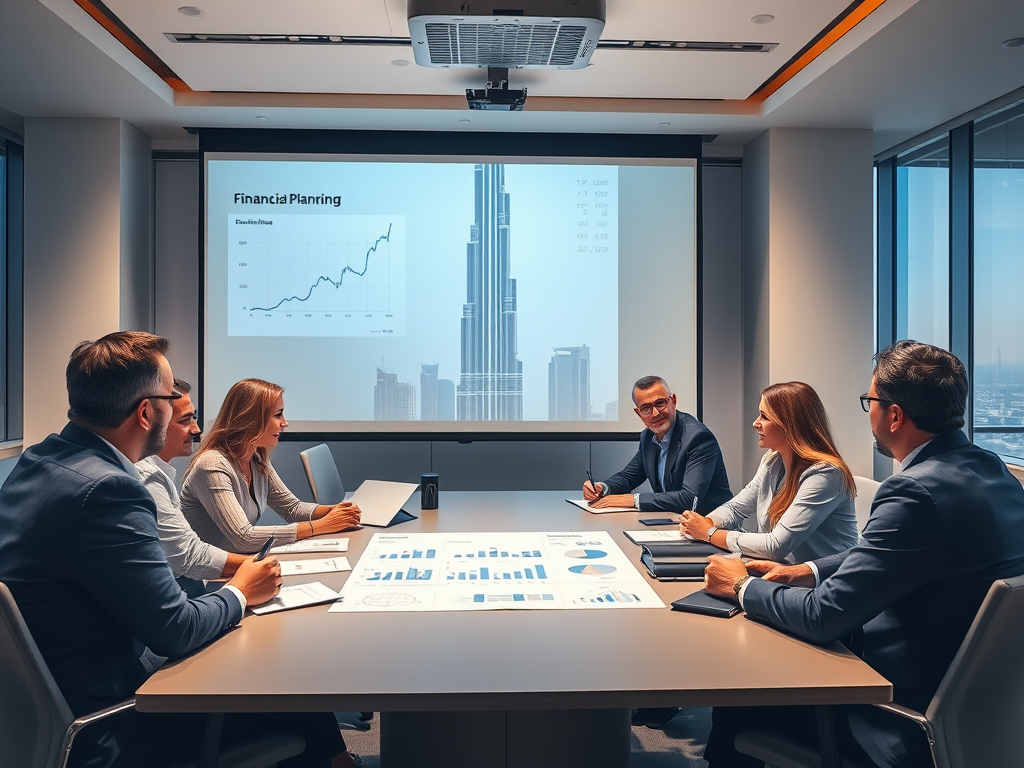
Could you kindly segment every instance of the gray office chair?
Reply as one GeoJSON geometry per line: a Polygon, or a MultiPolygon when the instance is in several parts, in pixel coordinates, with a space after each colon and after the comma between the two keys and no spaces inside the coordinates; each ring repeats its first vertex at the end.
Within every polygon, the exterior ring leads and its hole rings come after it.
{"type": "Polygon", "coordinates": [[[880,482],[861,476],[854,476],[855,486],[857,494],[855,501],[855,513],[858,532],[863,531],[869,516],[872,502],[877,491],[880,486],[880,482]]]}
{"type": "Polygon", "coordinates": [[[345,489],[336,464],[329,448],[326,444],[319,444],[303,451],[299,455],[315,501],[319,504],[337,504],[345,499],[345,489]]]}
{"type": "MultiPolygon", "coordinates": [[[[24,768],[66,768],[74,738],[84,726],[135,707],[133,699],[75,719],[47,667],[7,586],[0,582],[0,765],[24,768]]],[[[304,738],[296,734],[267,734],[247,744],[225,750],[217,759],[217,768],[265,768],[277,762],[302,753],[305,748],[304,738]]]]}
{"type": "MultiPolygon", "coordinates": [[[[928,737],[935,768],[1004,768],[1020,765],[1024,751],[1024,657],[1020,649],[1020,640],[1024,635],[1024,575],[993,583],[960,648],[924,714],[893,704],[875,705],[917,723],[928,737]]],[[[767,732],[747,731],[736,736],[735,745],[738,751],[781,768],[810,768],[822,765],[820,755],[767,732]]]]}

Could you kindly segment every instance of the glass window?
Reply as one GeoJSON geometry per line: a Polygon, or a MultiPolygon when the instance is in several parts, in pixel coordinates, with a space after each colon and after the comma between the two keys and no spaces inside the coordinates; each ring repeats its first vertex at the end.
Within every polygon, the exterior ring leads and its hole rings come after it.
{"type": "Polygon", "coordinates": [[[1024,284],[1024,103],[1020,103],[974,122],[974,438],[977,444],[1010,458],[1013,463],[1024,463],[1024,301],[1020,298],[1024,284]]]}
{"type": "Polygon", "coordinates": [[[948,134],[897,157],[896,167],[897,201],[896,297],[896,338],[907,338],[949,348],[949,140],[948,134]]]}

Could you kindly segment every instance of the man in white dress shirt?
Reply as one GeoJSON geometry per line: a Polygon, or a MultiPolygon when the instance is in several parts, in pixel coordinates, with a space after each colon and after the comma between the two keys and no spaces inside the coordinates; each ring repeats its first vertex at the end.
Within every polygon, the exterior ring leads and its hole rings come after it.
{"type": "Polygon", "coordinates": [[[174,575],[188,594],[203,593],[205,580],[230,578],[247,556],[227,552],[201,540],[181,513],[179,496],[175,481],[177,471],[170,463],[171,459],[191,456],[194,438],[201,432],[190,396],[191,386],[181,379],[174,379],[174,389],[184,395],[174,402],[164,448],[160,453],[144,459],[135,465],[141,480],[156,502],[157,508],[157,524],[161,546],[174,575]]]}

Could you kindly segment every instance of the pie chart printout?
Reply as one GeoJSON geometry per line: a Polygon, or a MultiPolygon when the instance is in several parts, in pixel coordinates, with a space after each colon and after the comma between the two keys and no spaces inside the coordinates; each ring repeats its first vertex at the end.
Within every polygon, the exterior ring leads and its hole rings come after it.
{"type": "Polygon", "coordinates": [[[578,565],[569,567],[569,571],[576,574],[589,575],[606,575],[616,572],[615,566],[597,564],[589,565],[578,565]]]}
{"type": "Polygon", "coordinates": [[[565,552],[565,556],[577,559],[598,559],[606,557],[608,554],[604,551],[596,549],[576,549],[565,552]]]}

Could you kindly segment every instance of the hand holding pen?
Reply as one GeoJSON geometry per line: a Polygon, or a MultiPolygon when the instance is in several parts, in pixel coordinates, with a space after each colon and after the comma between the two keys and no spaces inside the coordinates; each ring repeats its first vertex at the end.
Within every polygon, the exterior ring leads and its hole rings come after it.
{"type": "Polygon", "coordinates": [[[588,478],[588,482],[584,484],[583,489],[584,499],[588,502],[595,501],[601,497],[601,485],[595,482],[589,469],[586,472],[588,478]]]}

